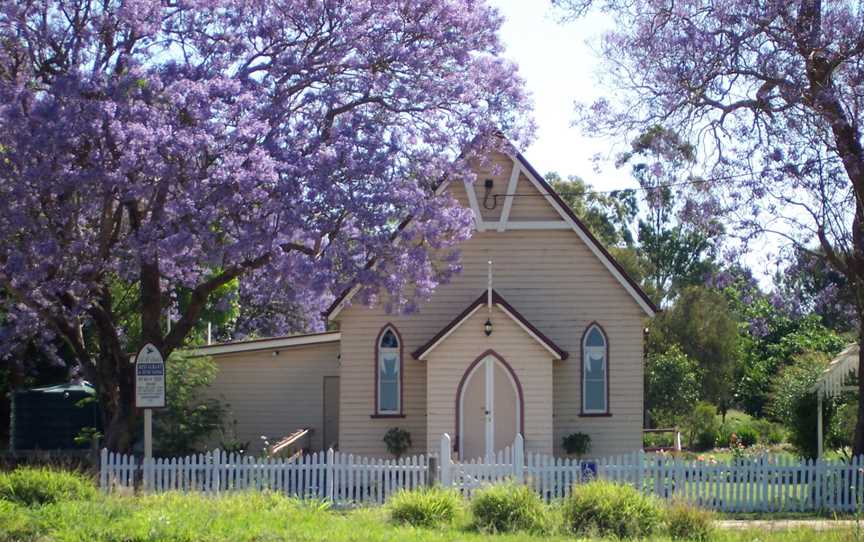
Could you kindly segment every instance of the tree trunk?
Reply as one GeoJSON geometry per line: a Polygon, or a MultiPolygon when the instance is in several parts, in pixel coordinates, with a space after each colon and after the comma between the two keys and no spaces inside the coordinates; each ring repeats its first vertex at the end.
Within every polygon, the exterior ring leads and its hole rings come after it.
{"type": "Polygon", "coordinates": [[[130,363],[129,356],[116,344],[112,346],[103,341],[102,346],[107,348],[100,357],[96,373],[96,384],[102,415],[105,447],[112,451],[126,453],[130,451],[135,441],[138,415],[135,405],[135,383],[134,364],[130,363]]]}
{"type": "Polygon", "coordinates": [[[860,348],[864,345],[864,311],[859,311],[858,317],[859,323],[859,333],[858,342],[859,346],[858,369],[858,410],[853,443],[853,456],[864,455],[864,348],[860,348]]]}

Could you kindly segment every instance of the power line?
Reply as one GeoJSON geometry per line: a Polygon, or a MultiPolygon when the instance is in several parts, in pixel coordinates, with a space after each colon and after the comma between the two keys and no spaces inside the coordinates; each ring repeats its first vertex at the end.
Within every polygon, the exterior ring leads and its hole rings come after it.
{"type": "MultiPolygon", "coordinates": [[[[630,191],[651,191],[666,188],[672,188],[691,185],[712,184],[742,179],[738,182],[746,182],[745,178],[749,178],[766,173],[782,171],[792,167],[804,167],[821,163],[838,161],[841,157],[833,157],[814,159],[799,163],[783,166],[771,167],[751,172],[744,172],[736,174],[704,178],[696,178],[685,181],[664,184],[648,187],[634,187],[606,190],[596,190],[587,188],[581,192],[556,191],[561,196],[583,196],[591,194],[599,195],[620,193],[630,191]]],[[[491,194],[492,197],[544,197],[548,195],[543,193],[505,193],[501,194],[491,194]]],[[[564,180],[563,182],[572,182],[564,180]]]]}

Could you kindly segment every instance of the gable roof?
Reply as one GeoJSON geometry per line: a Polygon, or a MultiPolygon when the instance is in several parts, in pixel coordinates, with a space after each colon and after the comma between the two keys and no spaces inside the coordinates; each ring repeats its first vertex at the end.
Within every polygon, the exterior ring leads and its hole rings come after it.
{"type": "MultiPolygon", "coordinates": [[[[521,153],[516,152],[512,157],[518,162],[529,181],[538,189],[553,208],[576,233],[591,251],[630,295],[648,316],[653,316],[660,310],[639,285],[616,260],[552,187],[534,168],[521,153]]],[[[326,320],[333,320],[360,289],[359,285],[355,284],[345,288],[323,314],[326,320]]],[[[450,181],[445,179],[435,191],[440,192],[450,181]]],[[[399,231],[410,223],[411,216],[400,224],[399,231]]],[[[367,269],[374,264],[374,257],[366,265],[367,269]]]]}
{"type": "Polygon", "coordinates": [[[494,290],[486,290],[473,302],[426,343],[413,352],[412,356],[416,359],[421,360],[439,345],[453,332],[489,301],[491,296],[491,303],[499,308],[506,314],[543,347],[553,355],[554,359],[565,360],[569,357],[569,353],[561,348],[532,324],[500,295],[494,290]]]}

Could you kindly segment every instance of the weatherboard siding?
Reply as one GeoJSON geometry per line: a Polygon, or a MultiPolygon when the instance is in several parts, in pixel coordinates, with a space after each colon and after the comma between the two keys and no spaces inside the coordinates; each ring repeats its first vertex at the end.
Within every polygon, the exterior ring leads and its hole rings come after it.
{"type": "MultiPolygon", "coordinates": [[[[559,454],[561,437],[579,430],[592,436],[592,456],[636,450],[641,446],[643,387],[642,332],[645,316],[638,304],[572,230],[512,230],[477,232],[461,246],[463,271],[448,284],[441,285],[414,315],[389,315],[380,307],[366,308],[358,303],[345,308],[339,316],[342,343],[340,443],[342,449],[364,454],[386,455],[382,437],[389,428],[398,426],[411,431],[414,452],[434,450],[438,442],[428,442],[435,432],[427,422],[426,366],[409,354],[431,338],[483,292],[487,285],[488,260],[493,260],[494,288],[546,336],[570,353],[570,359],[553,363],[553,386],[552,401],[553,431],[551,446],[559,454]],[[372,419],[374,411],[374,342],[382,326],[389,322],[398,328],[404,340],[404,419],[372,419]],[[610,417],[580,417],[581,385],[580,339],[587,326],[596,321],[604,328],[610,345],[610,417]]],[[[467,206],[464,188],[457,184],[451,192],[467,206]]],[[[519,208],[523,203],[515,202],[512,210],[525,219],[528,210],[519,208]]],[[[480,343],[468,363],[486,349],[480,343]]],[[[532,211],[531,219],[546,218],[532,211]]]]}
{"type": "Polygon", "coordinates": [[[494,332],[488,338],[484,332],[484,324],[489,315],[487,308],[483,306],[469,318],[433,350],[422,363],[426,364],[428,417],[427,432],[427,442],[437,443],[441,434],[445,432],[455,437],[458,432],[456,416],[457,389],[466,371],[477,358],[488,350],[493,350],[509,364],[520,384],[523,392],[525,450],[549,454],[553,452],[552,441],[553,436],[552,403],[550,399],[553,393],[553,355],[533,338],[498,307],[494,307],[491,317],[494,332]]]}
{"type": "Polygon", "coordinates": [[[311,447],[317,451],[322,445],[323,419],[323,388],[325,376],[339,376],[338,358],[339,354],[339,342],[328,343],[279,349],[217,355],[211,356],[219,370],[208,393],[228,404],[228,413],[225,417],[226,430],[230,430],[236,420],[236,438],[242,442],[248,441],[252,452],[260,451],[263,444],[262,435],[267,436],[272,443],[302,427],[312,427],[311,447]]]}

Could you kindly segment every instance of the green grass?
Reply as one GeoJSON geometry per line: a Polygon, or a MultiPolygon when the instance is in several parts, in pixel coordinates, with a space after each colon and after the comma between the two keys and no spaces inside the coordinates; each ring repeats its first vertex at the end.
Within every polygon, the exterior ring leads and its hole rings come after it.
{"type": "MultiPolygon", "coordinates": [[[[476,492],[487,497],[468,503],[453,493],[437,490],[401,494],[384,506],[337,511],[321,501],[302,501],[277,494],[262,492],[237,493],[218,497],[176,493],[144,496],[124,495],[107,496],[97,492],[92,480],[81,475],[53,470],[23,469],[0,475],[0,542],[267,542],[288,541],[311,542],[409,541],[426,542],[498,540],[503,541],[550,542],[574,541],[574,516],[567,502],[544,505],[528,488],[503,485],[476,492]]],[[[741,542],[755,540],[762,542],[864,542],[862,528],[824,532],[802,529],[780,532],[714,530],[704,542],[741,542]]],[[[672,513],[664,516],[668,525],[657,525],[650,540],[668,540],[666,533],[695,534],[701,512],[693,509],[671,521],[672,513]]],[[[625,511],[623,521],[631,521],[637,511],[626,512],[628,500],[616,495],[625,489],[607,484],[613,492],[589,499],[595,519],[600,511],[607,518],[612,509],[625,511]]],[[[590,484],[581,488],[587,497],[607,486],[590,484]]]]}
{"type": "MultiPolygon", "coordinates": [[[[91,542],[200,541],[205,542],[300,541],[313,542],[408,541],[425,542],[498,540],[503,541],[552,542],[577,540],[559,528],[548,534],[536,535],[528,533],[489,535],[472,530],[469,516],[439,528],[419,528],[395,525],[388,520],[386,509],[382,507],[337,511],[319,503],[305,504],[296,500],[270,494],[248,493],[215,498],[176,494],[141,497],[99,497],[82,501],[69,501],[27,507],[0,500],[0,541],[33,542],[91,542]]],[[[742,542],[756,540],[763,542],[850,542],[864,539],[851,530],[816,532],[805,528],[781,532],[743,531],[717,531],[711,539],[720,542],[742,542]]],[[[553,506],[549,516],[561,518],[559,510],[553,506]]],[[[655,534],[650,540],[669,540],[655,534]]]]}

